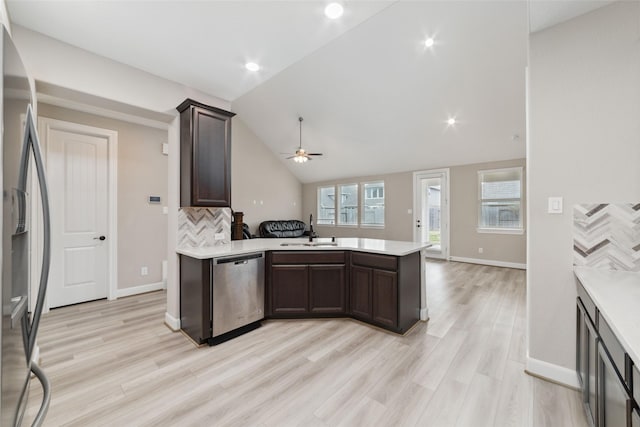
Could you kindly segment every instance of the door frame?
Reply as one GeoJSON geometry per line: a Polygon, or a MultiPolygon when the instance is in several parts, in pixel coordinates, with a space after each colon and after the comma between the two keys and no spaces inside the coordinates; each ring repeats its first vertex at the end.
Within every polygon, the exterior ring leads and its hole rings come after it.
{"type": "MultiPolygon", "coordinates": [[[[46,167],[48,161],[50,132],[55,130],[68,132],[85,134],[106,139],[108,161],[107,170],[108,176],[107,185],[108,225],[107,254],[108,258],[107,265],[107,299],[112,300],[117,299],[117,274],[118,270],[117,257],[117,181],[117,167],[118,131],[102,128],[38,116],[38,130],[44,161],[46,167]]],[[[42,221],[42,213],[37,197],[31,197],[31,207],[33,214],[33,225],[38,224],[37,228],[31,236],[31,247],[37,247],[38,251],[32,251],[31,258],[31,282],[33,290],[33,283],[39,279],[42,249],[42,237],[39,225],[42,221]]],[[[47,294],[43,312],[48,312],[50,308],[47,294]]],[[[37,182],[32,177],[32,195],[37,189],[37,182]]],[[[52,248],[55,246],[52,238],[52,248]]],[[[34,174],[33,167],[30,174],[34,174]]]]}
{"type": "MultiPolygon", "coordinates": [[[[450,177],[449,168],[443,168],[439,169],[433,169],[413,172],[413,239],[418,243],[421,239],[418,228],[416,227],[420,205],[420,180],[426,178],[435,177],[437,174],[443,176],[445,190],[443,195],[445,200],[441,205],[441,233],[444,237],[447,245],[441,248],[441,256],[432,256],[435,258],[449,260],[450,256],[450,177]]],[[[428,255],[434,255],[429,253],[427,248],[423,252],[428,255]]]]}

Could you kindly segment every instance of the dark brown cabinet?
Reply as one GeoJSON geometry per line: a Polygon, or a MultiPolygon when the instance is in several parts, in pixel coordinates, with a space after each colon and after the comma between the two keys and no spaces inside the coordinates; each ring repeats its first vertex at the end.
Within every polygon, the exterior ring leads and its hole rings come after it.
{"type": "Polygon", "coordinates": [[[353,253],[351,264],[350,301],[349,312],[353,317],[370,322],[394,331],[404,333],[419,320],[420,292],[420,267],[419,254],[415,253],[401,257],[364,253],[353,253]]]}
{"type": "Polygon", "coordinates": [[[267,315],[274,317],[301,317],[342,315],[346,314],[346,253],[342,251],[322,252],[283,252],[270,252],[267,257],[267,264],[270,271],[267,282],[267,315]]]}
{"type": "Polygon", "coordinates": [[[308,270],[307,266],[289,265],[283,265],[279,266],[273,266],[271,270],[272,282],[271,290],[272,314],[301,314],[309,312],[308,270]]]}
{"type": "Polygon", "coordinates": [[[337,314],[344,314],[346,311],[346,292],[345,271],[346,267],[343,263],[342,265],[308,265],[309,291],[309,311],[312,313],[337,314]]]}
{"type": "Polygon", "coordinates": [[[371,320],[372,316],[372,283],[373,269],[359,266],[351,266],[351,272],[350,295],[350,313],[355,317],[364,320],[371,320]]]}
{"type": "Polygon", "coordinates": [[[180,319],[181,329],[190,337],[199,344],[205,343],[212,334],[211,315],[211,289],[210,285],[212,270],[212,263],[211,259],[200,260],[188,256],[180,255],[180,319]]]}
{"type": "Polygon", "coordinates": [[[373,308],[372,312],[372,316],[373,321],[383,324],[389,327],[395,328],[398,324],[397,277],[397,273],[381,270],[373,270],[372,293],[372,304],[373,308]]]}
{"type": "Polygon", "coordinates": [[[180,113],[180,149],[181,179],[180,198],[181,206],[226,207],[231,206],[231,119],[235,114],[221,109],[209,106],[187,99],[176,108],[180,113]]]}

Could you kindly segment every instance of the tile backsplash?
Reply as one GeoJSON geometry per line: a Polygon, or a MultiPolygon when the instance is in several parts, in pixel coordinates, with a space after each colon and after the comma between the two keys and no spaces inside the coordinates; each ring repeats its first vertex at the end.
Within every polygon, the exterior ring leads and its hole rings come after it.
{"type": "Polygon", "coordinates": [[[181,207],[178,213],[178,247],[200,247],[220,245],[231,242],[231,208],[181,207]],[[224,238],[220,240],[215,239],[215,234],[223,234],[224,238]]]}
{"type": "Polygon", "coordinates": [[[588,266],[611,270],[640,271],[640,203],[622,203],[618,204],[582,204],[574,206],[574,236],[573,251],[574,265],[588,266]]]}

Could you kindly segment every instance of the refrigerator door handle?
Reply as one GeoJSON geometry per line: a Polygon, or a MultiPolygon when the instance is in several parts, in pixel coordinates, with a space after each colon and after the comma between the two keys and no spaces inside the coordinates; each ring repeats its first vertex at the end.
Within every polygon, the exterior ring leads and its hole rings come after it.
{"type": "MultiPolygon", "coordinates": [[[[43,388],[43,402],[32,426],[40,426],[43,422],[50,404],[50,383],[42,370],[31,360],[35,346],[36,339],[45,299],[50,266],[51,253],[50,248],[51,244],[50,215],[49,198],[44,165],[40,144],[35,125],[32,107],[27,105],[26,120],[20,163],[20,167],[18,179],[18,189],[26,193],[29,163],[29,152],[33,153],[37,178],[40,189],[43,223],[43,244],[42,265],[37,298],[31,325],[27,321],[23,323],[23,335],[25,339],[25,352],[33,373],[41,381],[43,388]]],[[[25,320],[29,320],[27,315],[25,320]]]]}
{"type": "Polygon", "coordinates": [[[44,373],[36,363],[32,362],[31,365],[31,371],[38,379],[41,383],[43,390],[43,397],[41,406],[32,424],[32,427],[40,427],[44,421],[44,419],[49,408],[51,396],[51,388],[50,383],[48,379],[44,373]]]}
{"type": "Polygon", "coordinates": [[[42,266],[41,270],[38,294],[31,324],[28,328],[28,359],[31,359],[44,304],[50,265],[50,237],[51,233],[50,226],[50,215],[49,198],[44,165],[40,144],[34,121],[33,111],[31,105],[27,105],[26,120],[21,157],[20,170],[18,180],[18,190],[26,191],[28,175],[29,157],[29,150],[33,153],[36,172],[40,190],[43,219],[43,243],[42,266]]]}

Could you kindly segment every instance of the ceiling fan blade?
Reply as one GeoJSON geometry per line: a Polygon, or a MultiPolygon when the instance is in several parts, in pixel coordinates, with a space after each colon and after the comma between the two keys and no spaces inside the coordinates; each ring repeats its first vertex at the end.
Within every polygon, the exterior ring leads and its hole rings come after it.
{"type": "Polygon", "coordinates": [[[322,153],[307,153],[308,156],[321,156],[324,154],[322,153]]]}
{"type": "Polygon", "coordinates": [[[292,159],[298,156],[295,155],[294,156],[290,156],[285,158],[286,159],[292,159]]]}

